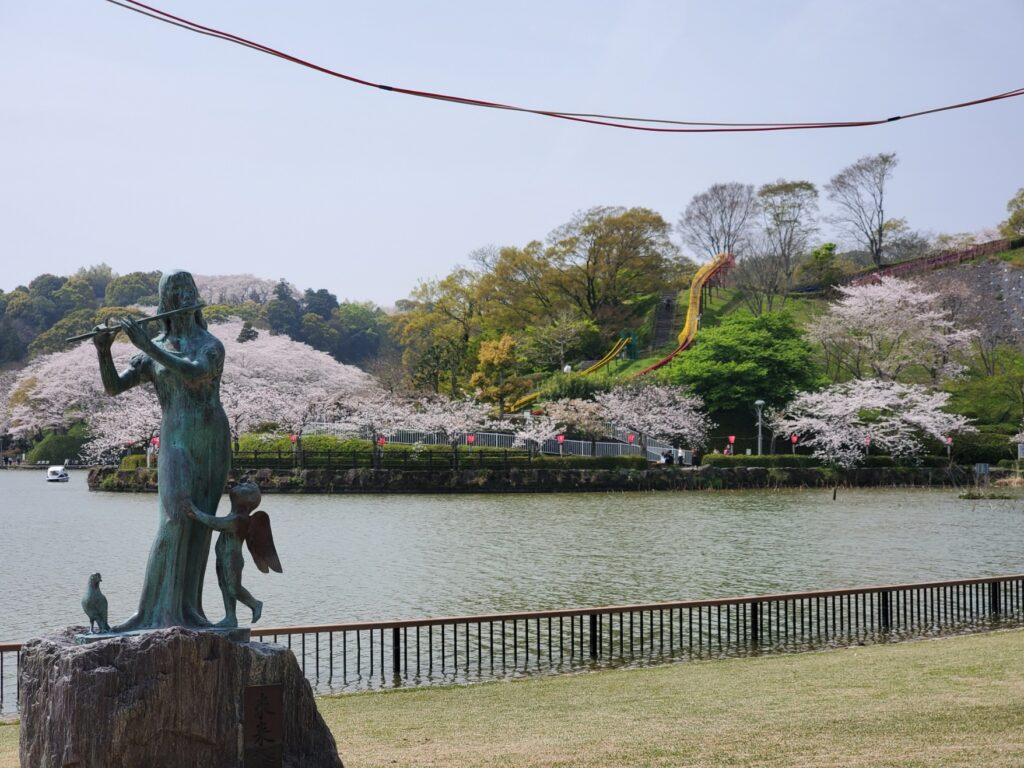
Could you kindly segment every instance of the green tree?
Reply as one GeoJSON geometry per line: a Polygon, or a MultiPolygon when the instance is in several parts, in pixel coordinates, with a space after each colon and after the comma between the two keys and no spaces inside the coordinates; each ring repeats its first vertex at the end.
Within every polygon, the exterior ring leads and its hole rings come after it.
{"type": "Polygon", "coordinates": [[[570,310],[562,310],[547,324],[531,324],[526,327],[524,335],[523,351],[528,360],[547,366],[556,366],[560,370],[564,368],[568,356],[578,353],[586,344],[589,339],[597,334],[598,329],[592,321],[582,318],[576,313],[570,310]]]}
{"type": "Polygon", "coordinates": [[[564,303],[553,290],[551,267],[542,243],[538,241],[532,241],[522,248],[514,247],[502,247],[496,257],[483,263],[484,268],[478,286],[479,300],[486,313],[482,319],[483,326],[487,330],[499,333],[510,328],[518,328],[537,323],[539,318],[550,318],[558,312],[565,310],[564,303]]]}
{"type": "Polygon", "coordinates": [[[44,354],[61,351],[67,347],[64,339],[89,331],[98,323],[95,309],[84,308],[72,311],[50,327],[36,336],[29,345],[28,351],[32,355],[44,354]]]}
{"type": "Polygon", "coordinates": [[[242,328],[236,340],[240,343],[244,343],[256,340],[260,333],[255,329],[250,321],[247,320],[243,322],[242,328]]]}
{"type": "Polygon", "coordinates": [[[158,301],[157,297],[160,272],[134,272],[112,278],[106,286],[104,297],[104,304],[108,306],[127,306],[138,303],[143,303],[156,305],[158,301]]]}
{"type": "Polygon", "coordinates": [[[1015,238],[1024,236],[1024,186],[1017,191],[1017,192],[1008,202],[1006,207],[1009,215],[1006,221],[1000,223],[1000,233],[1007,238],[1015,238]]]}
{"type": "Polygon", "coordinates": [[[301,306],[292,293],[292,289],[285,280],[281,279],[275,288],[274,293],[275,298],[267,303],[266,316],[272,334],[284,334],[293,339],[302,339],[303,316],[301,306]]]}
{"type": "Polygon", "coordinates": [[[979,420],[982,424],[1019,424],[1024,418],[1024,354],[1013,346],[1007,344],[995,347],[992,356],[992,374],[983,369],[972,370],[968,376],[949,381],[945,387],[952,393],[952,406],[955,411],[979,420]]]}
{"type": "Polygon", "coordinates": [[[457,397],[465,374],[472,368],[471,343],[480,330],[480,316],[478,290],[480,274],[465,268],[458,268],[442,280],[420,283],[414,290],[411,298],[398,303],[399,314],[393,319],[398,340],[406,348],[402,358],[410,369],[430,372],[417,375],[418,380],[434,382],[439,373],[438,366],[443,366],[443,372],[447,377],[451,397],[457,397]]]}
{"type": "Polygon", "coordinates": [[[312,289],[305,289],[303,303],[305,313],[313,313],[325,320],[329,320],[333,311],[339,306],[338,301],[336,296],[325,289],[320,289],[315,291],[312,289]]]}
{"type": "Polygon", "coordinates": [[[114,273],[109,265],[102,263],[101,264],[79,269],[74,276],[86,280],[90,285],[97,300],[101,303],[105,296],[106,287],[114,277],[114,273]]]}
{"type": "Polygon", "coordinates": [[[52,300],[41,295],[34,295],[27,289],[18,289],[6,295],[6,308],[0,328],[0,340],[4,345],[4,361],[15,361],[23,358],[30,343],[46,328],[56,320],[56,305],[52,300]]]}
{"type": "Polygon", "coordinates": [[[57,305],[58,311],[64,316],[71,312],[98,307],[100,302],[95,293],[93,286],[84,276],[72,276],[53,294],[53,298],[57,305]]]}
{"type": "Polygon", "coordinates": [[[788,402],[797,391],[814,390],[825,383],[814,363],[812,348],[804,339],[791,317],[785,313],[769,313],[755,317],[744,314],[729,315],[719,326],[703,329],[694,348],[679,357],[667,368],[662,377],[672,383],[686,385],[703,398],[709,411],[713,413],[750,407],[755,400],[763,399],[769,407],[778,407],[788,402]]]}
{"type": "Polygon", "coordinates": [[[837,247],[835,243],[828,242],[821,245],[811,251],[806,261],[801,265],[800,276],[801,281],[828,293],[832,292],[833,287],[839,283],[845,275],[836,253],[837,247]]]}
{"type": "Polygon", "coordinates": [[[312,312],[308,312],[302,316],[301,338],[308,344],[318,350],[334,355],[338,346],[339,336],[336,330],[319,314],[312,312]]]}
{"type": "Polygon", "coordinates": [[[530,386],[530,380],[517,374],[522,361],[517,353],[515,340],[510,335],[504,335],[500,339],[481,342],[478,357],[478,367],[469,382],[479,390],[478,398],[488,402],[498,403],[499,418],[503,417],[506,403],[526,393],[530,386]]]}
{"type": "Polygon", "coordinates": [[[346,300],[333,309],[329,324],[337,336],[335,349],[331,351],[332,355],[341,362],[348,364],[361,365],[369,361],[378,354],[388,335],[387,318],[383,311],[371,303],[350,302],[346,300]]]}
{"type": "Polygon", "coordinates": [[[669,238],[670,226],[657,212],[644,208],[596,207],[578,214],[569,222],[551,233],[547,257],[550,267],[550,284],[555,294],[601,328],[603,337],[610,338],[642,317],[665,288],[667,274],[674,277],[678,274],[681,261],[676,247],[669,238]]]}

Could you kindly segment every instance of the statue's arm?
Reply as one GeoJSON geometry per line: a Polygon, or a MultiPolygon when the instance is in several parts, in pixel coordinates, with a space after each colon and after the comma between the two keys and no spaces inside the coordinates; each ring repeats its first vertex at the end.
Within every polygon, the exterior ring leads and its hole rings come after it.
{"type": "Polygon", "coordinates": [[[188,516],[197,520],[204,525],[214,530],[221,531],[233,531],[236,526],[237,516],[233,515],[218,517],[208,514],[194,507],[194,504],[188,516]]]}
{"type": "Polygon", "coordinates": [[[119,374],[112,359],[111,348],[115,334],[109,333],[97,333],[94,337],[94,344],[97,350],[102,383],[107,394],[115,396],[141,383],[146,377],[145,373],[146,368],[144,359],[140,356],[133,359],[131,365],[124,371],[119,374]]]}
{"type": "Polygon", "coordinates": [[[188,378],[203,378],[217,372],[223,365],[223,349],[219,343],[208,345],[193,359],[181,353],[171,351],[154,343],[139,324],[130,319],[123,319],[122,327],[134,345],[164,367],[188,378]]]}

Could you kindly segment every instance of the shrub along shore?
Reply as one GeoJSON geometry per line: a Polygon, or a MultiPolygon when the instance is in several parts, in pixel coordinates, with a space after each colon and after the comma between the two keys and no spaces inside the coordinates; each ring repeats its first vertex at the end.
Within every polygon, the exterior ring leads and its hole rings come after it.
{"type": "MultiPolygon", "coordinates": [[[[369,467],[342,469],[234,469],[229,480],[247,477],[254,479],[265,493],[378,493],[585,492],[677,490],[714,490],[857,487],[962,487],[974,482],[970,470],[962,467],[878,466],[841,470],[829,467],[700,466],[696,467],[653,465],[647,467],[581,468],[571,462],[564,468],[552,461],[537,467],[433,469],[376,469],[369,467]]],[[[157,469],[122,470],[117,467],[95,467],[89,471],[88,483],[91,490],[121,492],[156,492],[157,469]]],[[[993,478],[1012,471],[993,468],[993,478]]]]}

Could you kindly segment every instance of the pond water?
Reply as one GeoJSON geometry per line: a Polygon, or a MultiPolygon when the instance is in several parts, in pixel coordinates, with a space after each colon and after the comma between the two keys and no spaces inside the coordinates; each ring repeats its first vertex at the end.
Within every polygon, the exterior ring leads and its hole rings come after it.
{"type": "MultiPolygon", "coordinates": [[[[262,506],[270,514],[285,573],[264,575],[248,563],[243,576],[250,590],[266,604],[262,626],[494,612],[715,597],[1024,572],[1024,499],[961,501],[955,491],[890,489],[841,491],[834,503],[830,491],[696,492],[589,494],[266,496],[262,506]]],[[[79,604],[89,574],[100,570],[113,624],[133,613],[158,516],[155,494],[89,493],[84,472],[73,472],[69,484],[47,484],[41,471],[0,471],[0,640],[22,640],[51,629],[86,621],[79,604]]],[[[208,615],[216,621],[223,615],[211,558],[204,599],[208,615]]]]}

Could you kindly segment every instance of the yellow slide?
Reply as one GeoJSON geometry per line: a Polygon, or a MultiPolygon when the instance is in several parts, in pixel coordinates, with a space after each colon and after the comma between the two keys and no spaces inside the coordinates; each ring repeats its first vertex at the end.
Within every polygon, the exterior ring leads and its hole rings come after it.
{"type": "MultiPolygon", "coordinates": [[[[580,371],[578,375],[587,375],[596,372],[610,363],[620,354],[631,341],[631,337],[620,338],[608,353],[599,360],[584,370],[580,371]]],[[[539,390],[524,396],[508,407],[506,412],[510,413],[514,413],[538,399],[540,395],[539,390]]]]}
{"type": "Polygon", "coordinates": [[[720,253],[697,271],[691,284],[687,314],[685,324],[678,338],[679,346],[664,358],[636,374],[637,378],[659,368],[671,361],[675,356],[689,347],[696,337],[701,308],[701,296],[703,288],[717,274],[735,263],[734,257],[728,253],[720,253]]]}

